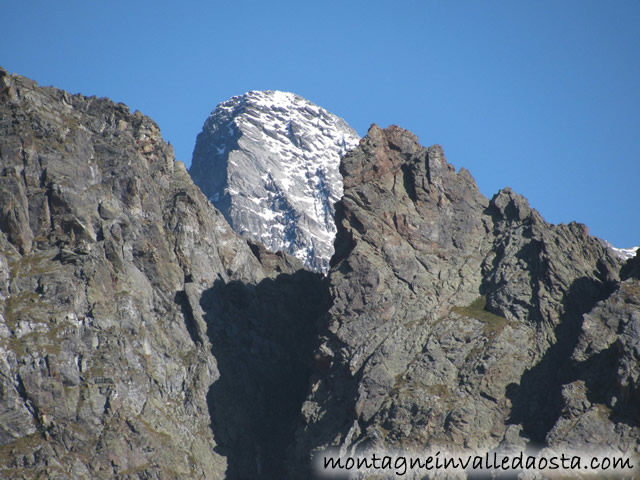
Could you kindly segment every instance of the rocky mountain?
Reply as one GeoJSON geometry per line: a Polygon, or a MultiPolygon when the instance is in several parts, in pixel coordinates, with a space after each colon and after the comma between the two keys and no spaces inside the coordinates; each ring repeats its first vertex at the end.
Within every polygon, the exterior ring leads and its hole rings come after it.
{"type": "Polygon", "coordinates": [[[147,479],[258,478],[256,463],[261,454],[262,478],[276,478],[283,463],[279,445],[286,443],[306,386],[313,321],[325,299],[319,276],[303,270],[301,262],[283,255],[274,255],[239,238],[194,185],[183,164],[175,162],[172,149],[162,140],[157,124],[138,112],[131,114],[125,105],[37,86],[33,81],[0,70],[0,479],[147,479]]]}
{"type": "Polygon", "coordinates": [[[283,251],[297,257],[312,270],[326,272],[333,252],[333,240],[335,236],[334,205],[342,196],[342,180],[338,169],[341,156],[357,145],[359,138],[356,132],[341,119],[297,95],[278,91],[252,91],[219,104],[207,120],[196,142],[190,174],[208,198],[224,215],[234,230],[244,237],[263,244],[271,251],[283,251]]]}
{"type": "Polygon", "coordinates": [[[329,447],[349,453],[363,449],[398,450],[551,447],[594,452],[604,448],[633,456],[640,453],[640,255],[625,262],[579,224],[549,225],[522,197],[506,187],[488,200],[479,192],[470,173],[449,164],[439,146],[422,147],[414,135],[397,127],[373,128],[340,162],[345,194],[335,207],[335,251],[326,277],[310,271],[296,258],[238,236],[192,181],[151,119],[109,100],[70,94],[0,70],[0,479],[315,479],[312,461],[329,447]]]}
{"type": "Polygon", "coordinates": [[[292,478],[305,478],[312,454],[333,447],[346,454],[370,448],[380,452],[398,448],[420,452],[426,448],[447,450],[516,449],[544,446],[595,452],[605,448],[637,455],[640,450],[639,395],[640,295],[637,267],[620,276],[621,261],[581,224],[549,225],[524,199],[507,187],[488,200],[478,190],[470,173],[448,164],[439,145],[424,149],[413,134],[394,126],[384,130],[373,126],[360,146],[343,158],[344,196],[337,206],[338,231],[328,281],[333,304],[321,323],[310,390],[302,408],[303,422],[298,428],[291,460],[292,478]]]}

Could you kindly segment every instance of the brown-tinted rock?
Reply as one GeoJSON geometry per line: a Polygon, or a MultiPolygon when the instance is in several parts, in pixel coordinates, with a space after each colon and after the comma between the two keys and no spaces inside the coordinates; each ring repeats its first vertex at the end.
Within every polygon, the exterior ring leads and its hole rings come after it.
{"type": "MultiPolygon", "coordinates": [[[[342,160],[345,196],[337,206],[338,235],[328,283],[333,299],[315,358],[320,358],[303,411],[303,421],[298,430],[292,466],[293,477],[304,475],[306,461],[317,452],[333,446],[347,452],[367,447],[383,449],[467,448],[472,449],[567,443],[577,449],[584,433],[572,435],[560,426],[566,416],[588,413],[599,386],[587,380],[585,370],[577,367],[572,354],[581,337],[582,315],[610,296],[619,280],[620,261],[580,224],[550,226],[522,197],[506,187],[488,201],[478,190],[470,174],[447,163],[440,147],[420,147],[415,136],[395,126],[384,130],[374,125],[358,147],[342,160]]],[[[587,425],[598,430],[612,448],[622,451],[638,447],[638,428],[622,430],[622,419],[590,415],[587,425]]],[[[632,366],[619,378],[619,385],[636,384],[632,366]]],[[[623,341],[611,327],[602,347],[623,341]]],[[[617,371],[610,365],[597,374],[603,378],[617,371]]],[[[622,351],[634,351],[631,345],[620,346],[622,351]]]]}

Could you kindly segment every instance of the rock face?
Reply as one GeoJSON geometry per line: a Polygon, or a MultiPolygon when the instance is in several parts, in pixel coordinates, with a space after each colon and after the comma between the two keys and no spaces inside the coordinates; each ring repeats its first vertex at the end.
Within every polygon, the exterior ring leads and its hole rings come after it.
{"type": "Polygon", "coordinates": [[[297,95],[276,91],[253,91],[221,103],[207,120],[196,142],[190,174],[208,198],[225,216],[234,230],[244,237],[263,244],[271,251],[284,251],[298,258],[311,270],[326,272],[333,252],[333,240],[335,236],[334,205],[342,196],[342,180],[338,169],[341,156],[358,143],[359,137],[343,120],[297,95]]]}
{"type": "Polygon", "coordinates": [[[640,255],[624,262],[581,224],[550,225],[510,188],[489,199],[480,194],[471,175],[448,164],[439,146],[422,148],[414,135],[397,127],[373,128],[357,147],[343,158],[344,198],[336,204],[337,237],[328,277],[307,271],[300,260],[240,238],[195,185],[151,120],[121,104],[45,88],[0,69],[0,478],[103,479],[312,479],[311,457],[332,446],[349,453],[365,447],[383,449],[552,447],[596,451],[603,447],[633,455],[640,453],[640,255]]]}
{"type": "Polygon", "coordinates": [[[358,147],[343,158],[344,198],[336,205],[338,231],[328,280],[333,303],[320,330],[310,391],[302,409],[303,418],[291,457],[292,479],[308,476],[308,457],[331,446],[348,453],[365,448],[423,450],[428,446],[445,449],[520,448],[537,445],[595,449],[605,446],[628,453],[640,451],[638,364],[640,283],[630,272],[620,284],[620,260],[580,224],[551,226],[520,196],[506,188],[489,200],[481,195],[468,171],[448,165],[440,147],[421,148],[413,134],[396,127],[382,130],[374,125],[358,147]]]}
{"type": "Polygon", "coordinates": [[[275,478],[283,460],[271,451],[291,434],[306,387],[313,322],[324,299],[319,276],[302,270],[298,260],[270,253],[239,238],[196,187],[151,120],[109,100],[70,95],[0,71],[0,478],[100,479],[239,478],[275,478]],[[259,451],[272,456],[259,463],[259,451]],[[305,305],[291,303],[296,298],[306,298],[305,305]]]}

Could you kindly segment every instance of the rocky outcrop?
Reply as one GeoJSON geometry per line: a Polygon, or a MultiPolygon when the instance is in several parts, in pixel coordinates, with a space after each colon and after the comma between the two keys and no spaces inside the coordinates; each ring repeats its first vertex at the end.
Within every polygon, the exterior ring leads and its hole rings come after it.
{"type": "Polygon", "coordinates": [[[207,120],[196,141],[190,173],[196,183],[210,200],[225,216],[234,230],[244,237],[263,244],[271,251],[284,251],[300,259],[310,270],[326,272],[333,252],[333,241],[335,236],[334,205],[342,195],[342,181],[339,171],[340,158],[347,151],[357,145],[359,138],[356,132],[341,119],[297,95],[276,91],[253,91],[221,103],[207,120]]]}
{"type": "Polygon", "coordinates": [[[622,451],[638,451],[640,422],[640,313],[640,259],[637,255],[622,268],[622,281],[606,299],[598,303],[584,318],[571,359],[575,366],[575,373],[570,384],[564,387],[561,416],[549,434],[550,444],[562,446],[585,442],[585,438],[594,446],[600,445],[613,446],[622,451]],[[603,417],[612,421],[603,422],[603,417]]]}
{"type": "Polygon", "coordinates": [[[319,276],[302,270],[298,260],[270,253],[239,238],[195,186],[151,119],[109,100],[71,95],[53,88],[40,88],[30,80],[0,72],[0,477],[73,479],[256,478],[274,478],[283,459],[259,461],[257,452],[261,447],[267,453],[290,435],[305,390],[311,338],[318,306],[324,301],[319,276]]]}
{"type": "Polygon", "coordinates": [[[308,474],[308,457],[331,446],[347,453],[366,448],[423,450],[427,447],[474,449],[556,445],[584,448],[606,445],[622,452],[639,452],[639,420],[630,418],[637,392],[637,279],[619,283],[620,260],[581,224],[549,225],[524,199],[507,188],[489,200],[481,195],[468,171],[448,165],[439,146],[423,148],[412,134],[395,126],[383,130],[374,125],[358,147],[343,158],[344,196],[337,206],[336,251],[328,278],[333,302],[320,333],[310,393],[302,408],[303,416],[291,462],[294,479],[308,474]],[[574,428],[576,420],[584,422],[584,428],[574,428]]]}

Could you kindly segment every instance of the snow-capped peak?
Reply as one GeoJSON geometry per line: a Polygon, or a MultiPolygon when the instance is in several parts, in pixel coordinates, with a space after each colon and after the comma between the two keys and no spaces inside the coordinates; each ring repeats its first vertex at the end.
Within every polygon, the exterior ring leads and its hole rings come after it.
{"type": "Polygon", "coordinates": [[[262,242],[271,251],[283,250],[299,258],[309,267],[318,271],[326,271],[333,251],[333,240],[336,230],[334,222],[334,204],[342,195],[342,180],[339,170],[340,158],[358,143],[360,137],[342,119],[293,93],[277,91],[252,91],[222,103],[211,114],[198,138],[190,171],[195,181],[209,198],[223,213],[237,232],[253,240],[262,242]]]}

